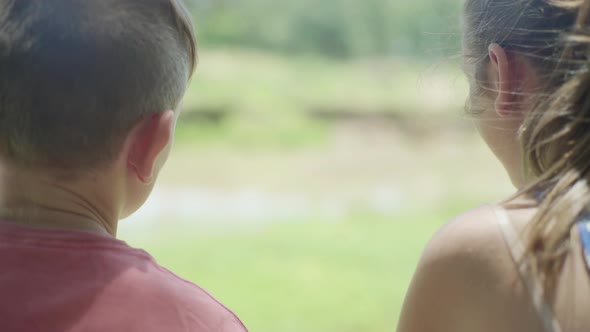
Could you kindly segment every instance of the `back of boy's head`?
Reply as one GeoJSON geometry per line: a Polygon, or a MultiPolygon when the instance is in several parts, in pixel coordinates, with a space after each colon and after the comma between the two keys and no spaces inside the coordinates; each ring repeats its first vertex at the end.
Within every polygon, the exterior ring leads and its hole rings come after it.
{"type": "Polygon", "coordinates": [[[128,132],[144,116],[178,108],[196,61],[196,49],[190,17],[179,0],[0,0],[0,159],[22,167],[73,170],[91,169],[112,161],[120,150],[128,132]]]}

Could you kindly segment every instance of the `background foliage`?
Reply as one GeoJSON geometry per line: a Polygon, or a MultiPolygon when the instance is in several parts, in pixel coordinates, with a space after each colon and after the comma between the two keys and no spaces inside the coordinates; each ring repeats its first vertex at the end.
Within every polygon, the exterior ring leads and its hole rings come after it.
{"type": "Polygon", "coordinates": [[[183,114],[177,127],[175,147],[150,200],[135,216],[121,224],[120,237],[135,246],[145,248],[162,264],[208,290],[239,315],[252,332],[394,332],[404,296],[422,249],[437,228],[457,214],[479,204],[497,200],[512,189],[502,170],[484,146],[462,110],[468,87],[459,69],[459,16],[461,0],[185,0],[194,14],[200,52],[198,68],[184,101],[183,114]]]}
{"type": "Polygon", "coordinates": [[[332,57],[345,58],[368,56],[408,55],[424,57],[434,57],[443,54],[451,54],[457,51],[457,31],[460,2],[456,0],[418,0],[414,1],[396,0],[204,0],[192,0],[189,4],[196,18],[201,43],[212,46],[225,46],[232,45],[269,50],[287,54],[317,54],[332,57]]]}

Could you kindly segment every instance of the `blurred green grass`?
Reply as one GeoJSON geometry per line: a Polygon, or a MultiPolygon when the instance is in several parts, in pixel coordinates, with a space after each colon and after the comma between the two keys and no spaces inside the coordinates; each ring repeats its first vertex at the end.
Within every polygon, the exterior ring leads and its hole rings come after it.
{"type": "Polygon", "coordinates": [[[270,227],[260,230],[246,227],[228,232],[201,232],[197,229],[177,228],[164,222],[159,229],[121,235],[132,244],[144,247],[160,262],[175,272],[207,289],[238,314],[251,331],[269,332],[274,331],[288,332],[292,331],[325,332],[357,331],[378,332],[394,331],[403,298],[414,268],[423,247],[430,236],[444,221],[466,207],[460,204],[443,210],[420,213],[413,211],[392,217],[360,212],[336,223],[328,223],[320,219],[276,221],[270,227]]]}
{"type": "Polygon", "coordinates": [[[197,71],[185,98],[184,109],[188,112],[206,110],[270,115],[290,112],[339,111],[394,113],[426,113],[455,111],[456,98],[465,95],[467,85],[462,78],[455,60],[450,58],[435,64],[408,58],[368,58],[360,60],[338,60],[312,56],[280,56],[259,51],[239,49],[207,49],[201,51],[197,71]]]}
{"type": "Polygon", "coordinates": [[[247,119],[243,117],[231,116],[219,122],[214,122],[182,119],[177,126],[175,137],[175,144],[182,147],[215,149],[216,148],[227,148],[248,150],[267,149],[287,151],[308,146],[317,146],[326,141],[330,131],[330,124],[314,121],[303,115],[288,114],[280,116],[271,116],[267,118],[247,119]]]}
{"type": "Polygon", "coordinates": [[[460,113],[468,87],[454,59],[446,59],[435,64],[409,58],[368,58],[360,60],[338,60],[314,56],[284,56],[253,50],[231,48],[227,49],[206,49],[201,51],[198,68],[186,94],[183,105],[183,118],[178,127],[176,138],[178,144],[217,146],[221,145],[247,149],[264,148],[286,149],[323,144],[331,129],[330,120],[351,117],[365,118],[375,116],[391,120],[404,119],[412,121],[421,119],[454,116],[460,113]]]}

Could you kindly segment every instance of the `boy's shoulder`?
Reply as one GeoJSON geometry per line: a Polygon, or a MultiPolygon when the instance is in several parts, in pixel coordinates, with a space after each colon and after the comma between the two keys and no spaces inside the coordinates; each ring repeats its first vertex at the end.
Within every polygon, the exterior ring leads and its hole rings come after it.
{"type": "MultiPolygon", "coordinates": [[[[160,265],[148,254],[143,254],[147,261],[145,265],[137,265],[123,272],[112,282],[112,286],[106,287],[105,292],[112,292],[115,298],[124,298],[128,307],[132,307],[136,317],[142,317],[142,322],[134,322],[143,326],[148,330],[159,331],[153,326],[161,326],[161,330],[173,331],[170,326],[178,326],[182,331],[186,330],[202,332],[242,332],[247,330],[237,316],[209,293],[199,286],[178,276],[160,265]]],[[[123,310],[113,322],[118,320],[124,324],[128,319],[129,313],[123,310]]],[[[138,325],[134,325],[133,331],[138,330],[138,325]]]]}
{"type": "Polygon", "coordinates": [[[65,230],[41,229],[0,222],[0,241],[2,245],[0,252],[0,268],[12,272],[3,276],[0,288],[0,319],[4,330],[32,331],[31,327],[43,326],[45,331],[72,332],[76,331],[153,332],[167,331],[222,332],[243,332],[248,331],[233,313],[200,287],[177,276],[161,266],[145,251],[133,248],[110,236],[89,232],[65,230]]]}

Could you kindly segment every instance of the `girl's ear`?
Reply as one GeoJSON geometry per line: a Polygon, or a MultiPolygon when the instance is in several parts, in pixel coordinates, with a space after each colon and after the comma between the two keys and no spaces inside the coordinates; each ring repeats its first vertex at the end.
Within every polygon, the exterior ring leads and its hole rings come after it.
{"type": "Polygon", "coordinates": [[[523,80],[520,69],[516,61],[516,57],[510,55],[498,44],[494,43],[489,46],[489,50],[490,64],[488,77],[496,95],[495,104],[495,110],[501,116],[506,116],[511,115],[516,111],[520,110],[519,100],[522,94],[521,88],[523,80]]]}

